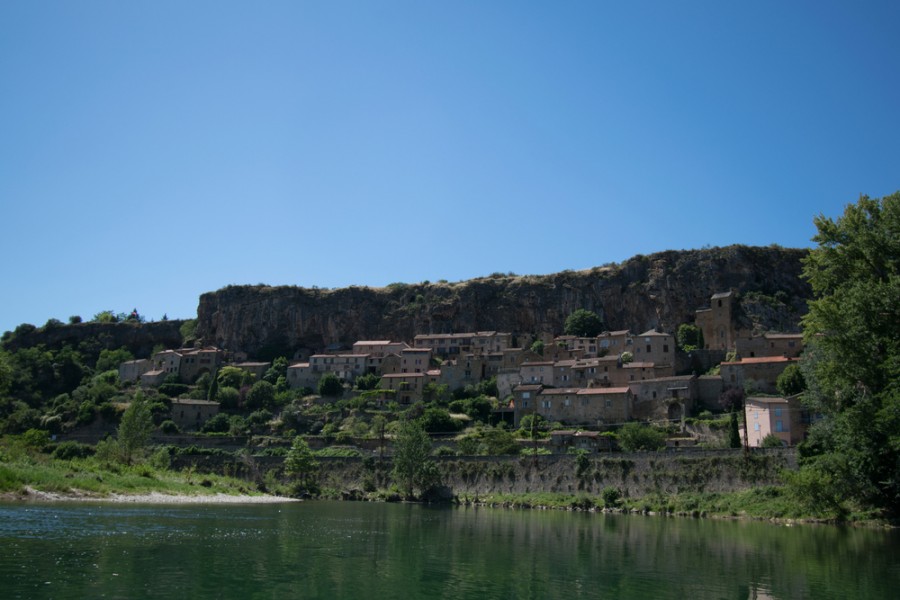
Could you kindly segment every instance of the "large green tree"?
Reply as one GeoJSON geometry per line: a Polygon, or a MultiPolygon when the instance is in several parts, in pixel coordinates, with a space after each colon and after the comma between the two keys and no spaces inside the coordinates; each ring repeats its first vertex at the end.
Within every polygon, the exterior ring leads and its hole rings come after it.
{"type": "Polygon", "coordinates": [[[892,516],[900,515],[900,192],[880,199],[862,196],[856,204],[850,204],[836,221],[819,215],[814,221],[818,231],[813,240],[818,244],[805,259],[803,273],[815,295],[803,320],[806,349],[803,367],[807,388],[805,399],[810,409],[824,418],[812,428],[810,439],[802,446],[803,467],[795,482],[801,496],[820,508],[841,512],[855,508],[880,510],[892,516]]]}
{"type": "Polygon", "coordinates": [[[393,474],[398,484],[408,497],[412,497],[416,489],[425,492],[434,484],[435,467],[430,458],[432,444],[430,438],[419,421],[406,421],[401,426],[393,441],[393,474]]]}
{"type": "Polygon", "coordinates": [[[602,319],[594,312],[584,309],[578,309],[569,315],[565,322],[565,333],[568,335],[573,335],[581,337],[595,337],[604,330],[602,319]]]}
{"type": "Polygon", "coordinates": [[[150,403],[138,392],[123,414],[117,433],[117,440],[121,454],[122,461],[129,465],[133,460],[145,447],[154,428],[150,403]]]}

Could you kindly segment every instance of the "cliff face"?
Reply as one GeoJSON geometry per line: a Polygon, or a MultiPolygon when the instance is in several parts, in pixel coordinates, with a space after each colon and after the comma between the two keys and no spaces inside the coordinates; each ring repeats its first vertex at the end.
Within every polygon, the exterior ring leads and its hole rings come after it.
{"type": "Polygon", "coordinates": [[[232,286],[200,296],[197,334],[206,343],[267,358],[281,354],[292,355],[296,350],[319,351],[333,344],[348,346],[360,339],[385,339],[411,341],[416,334],[493,330],[517,333],[562,333],[566,316],[580,307],[600,314],[609,330],[628,329],[637,334],[657,325],[672,332],[682,323],[693,322],[695,309],[707,306],[712,293],[733,289],[740,297],[738,325],[763,330],[796,330],[811,290],[800,278],[801,261],[807,250],[764,247],[733,246],[700,250],[663,252],[647,256],[639,255],[619,265],[541,276],[494,276],[456,283],[395,284],[386,288],[353,287],[331,290],[292,287],[232,286]]]}

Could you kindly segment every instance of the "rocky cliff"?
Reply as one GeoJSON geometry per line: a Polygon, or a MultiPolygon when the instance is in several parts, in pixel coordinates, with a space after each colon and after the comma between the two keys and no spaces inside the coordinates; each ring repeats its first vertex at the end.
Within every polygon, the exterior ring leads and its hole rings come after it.
{"type": "Polygon", "coordinates": [[[734,289],[740,301],[736,325],[742,328],[796,330],[811,290],[800,278],[801,260],[807,250],[776,247],[732,246],[699,250],[663,252],[647,256],[640,255],[618,265],[539,276],[498,275],[455,283],[393,284],[385,288],[354,287],[329,290],[294,287],[232,286],[200,296],[197,333],[203,342],[265,358],[302,351],[319,351],[334,345],[348,346],[360,339],[410,340],[418,333],[433,333],[496,330],[520,334],[561,333],[567,315],[581,307],[600,314],[609,330],[631,329],[635,334],[657,326],[672,332],[682,323],[693,322],[695,309],[707,306],[711,293],[734,289]]]}

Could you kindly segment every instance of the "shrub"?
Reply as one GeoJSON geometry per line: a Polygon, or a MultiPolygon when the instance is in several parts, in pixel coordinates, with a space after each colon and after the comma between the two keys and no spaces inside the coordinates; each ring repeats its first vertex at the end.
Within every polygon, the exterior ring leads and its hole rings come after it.
{"type": "Polygon", "coordinates": [[[57,444],[52,453],[52,457],[61,460],[68,460],[86,458],[93,455],[95,451],[93,447],[89,445],[73,441],[67,441],[57,444]]]}
{"type": "Polygon", "coordinates": [[[605,487],[600,494],[605,508],[612,508],[618,506],[621,500],[621,492],[617,488],[611,487],[605,487]]]}
{"type": "Polygon", "coordinates": [[[180,428],[171,420],[164,420],[160,425],[160,430],[164,433],[168,435],[172,435],[180,433],[180,428]]]}

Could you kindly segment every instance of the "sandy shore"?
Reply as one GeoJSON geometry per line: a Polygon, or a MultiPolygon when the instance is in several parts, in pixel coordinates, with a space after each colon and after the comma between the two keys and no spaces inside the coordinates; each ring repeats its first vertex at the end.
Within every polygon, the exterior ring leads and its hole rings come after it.
{"type": "Polygon", "coordinates": [[[70,501],[83,502],[87,501],[96,502],[170,504],[264,504],[294,502],[300,501],[292,498],[267,495],[230,495],[224,494],[192,495],[179,495],[154,492],[143,494],[119,494],[99,495],[74,490],[68,493],[44,492],[27,487],[21,492],[1,494],[0,500],[6,501],[47,502],[63,502],[70,501]]]}

